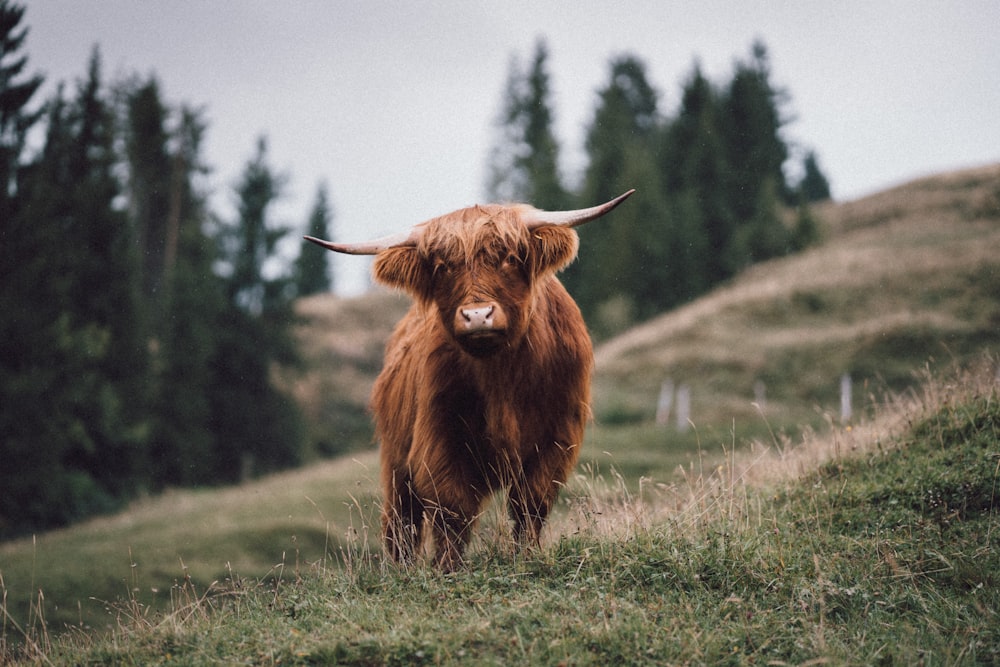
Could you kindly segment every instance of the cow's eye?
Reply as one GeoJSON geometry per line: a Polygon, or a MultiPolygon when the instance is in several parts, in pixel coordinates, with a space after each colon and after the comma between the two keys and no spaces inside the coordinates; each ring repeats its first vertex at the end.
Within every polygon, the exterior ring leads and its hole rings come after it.
{"type": "Polygon", "coordinates": [[[453,270],[451,265],[440,259],[434,260],[433,269],[433,273],[434,277],[447,277],[451,275],[453,270]]]}
{"type": "Polygon", "coordinates": [[[507,266],[516,268],[521,266],[522,262],[519,256],[513,253],[511,253],[505,258],[504,263],[507,266]]]}

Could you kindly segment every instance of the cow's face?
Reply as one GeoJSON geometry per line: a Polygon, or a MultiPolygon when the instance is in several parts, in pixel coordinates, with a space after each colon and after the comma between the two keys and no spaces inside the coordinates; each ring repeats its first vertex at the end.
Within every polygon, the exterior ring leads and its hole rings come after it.
{"type": "Polygon", "coordinates": [[[575,257],[578,245],[577,235],[572,229],[545,225],[529,231],[521,221],[517,207],[486,206],[466,209],[424,223],[420,241],[414,246],[388,248],[377,256],[374,269],[375,278],[385,284],[406,290],[416,298],[434,306],[442,324],[459,346],[470,355],[483,358],[520,345],[527,330],[535,297],[534,288],[540,279],[565,266],[575,257]]]}

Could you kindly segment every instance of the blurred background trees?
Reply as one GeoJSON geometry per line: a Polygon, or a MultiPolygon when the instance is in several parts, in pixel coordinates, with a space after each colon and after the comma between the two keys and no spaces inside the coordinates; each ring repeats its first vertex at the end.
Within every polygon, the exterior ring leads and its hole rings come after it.
{"type": "MultiPolygon", "coordinates": [[[[43,78],[28,69],[23,5],[0,0],[0,488],[0,539],[77,520],[166,487],[228,483],[299,464],[308,450],[301,411],[275,378],[301,364],[291,331],[295,299],[332,290],[329,253],[303,242],[296,257],[288,256],[293,226],[273,217],[287,179],[269,165],[266,137],[259,137],[232,192],[234,212],[225,217],[211,210],[203,143],[208,130],[202,110],[168,102],[154,74],[104,82],[96,47],[79,80],[42,101],[35,97],[43,78]],[[40,144],[26,151],[26,137],[34,129],[40,144]]],[[[830,196],[815,152],[805,152],[798,183],[785,175],[793,149],[783,135],[789,95],[773,84],[766,48],[758,42],[725,83],[708,82],[696,62],[682,86],[675,110],[668,113],[640,58],[626,54],[610,59],[607,82],[597,91],[593,119],[587,129],[579,182],[569,182],[561,166],[546,43],[538,40],[526,68],[512,60],[497,120],[496,145],[487,158],[489,200],[529,202],[545,210],[589,206],[636,187],[638,193],[607,222],[581,233],[580,259],[563,276],[598,339],[694,298],[750,264],[806,247],[819,233],[807,204],[830,196]]],[[[313,236],[332,238],[333,209],[326,183],[318,186],[310,216],[297,227],[313,236]]]]}
{"type": "Polygon", "coordinates": [[[551,104],[551,90],[547,68],[548,50],[544,41],[538,41],[528,71],[522,72],[516,58],[511,61],[501,103],[501,111],[497,121],[498,136],[489,158],[487,192],[487,199],[494,202],[530,202],[537,207],[546,210],[562,210],[570,204],[570,195],[564,187],[559,165],[559,147],[554,131],[554,111],[551,104]]]}
{"type": "Polygon", "coordinates": [[[788,121],[789,94],[773,84],[767,49],[761,41],[752,45],[748,58],[736,62],[731,80],[717,85],[705,78],[697,61],[683,84],[677,110],[671,115],[660,109],[661,95],[648,80],[643,61],[630,54],[610,60],[607,83],[598,91],[593,119],[586,132],[586,165],[579,185],[551,184],[558,171],[559,146],[550,133],[529,135],[527,117],[551,121],[548,94],[534,94],[530,81],[547,82],[545,44],[539,41],[531,72],[522,75],[514,66],[504,93],[498,144],[492,153],[490,191],[499,198],[531,201],[531,193],[556,191],[570,194],[560,200],[581,207],[603,202],[634,186],[638,193],[614,214],[613,224],[596,225],[581,233],[579,260],[564,271],[562,279],[581,307],[594,335],[600,339],[690,300],[753,263],[799,250],[817,239],[818,231],[807,204],[829,198],[829,187],[812,150],[804,154],[801,182],[793,183],[786,175],[793,149],[781,131],[788,121]],[[540,173],[529,165],[552,165],[540,173]],[[531,135],[545,140],[528,141],[531,135]]]}
{"type": "Polygon", "coordinates": [[[270,380],[275,365],[296,364],[297,358],[289,331],[295,285],[276,257],[276,244],[291,230],[270,220],[268,207],[279,194],[281,179],[268,168],[263,139],[236,187],[237,219],[223,222],[209,211],[203,180],[208,171],[201,154],[206,127],[199,111],[163,101],[157,79],[134,77],[108,87],[102,79],[97,49],[71,93],[62,87],[45,103],[33,99],[42,79],[27,74],[22,6],[0,0],[0,158],[4,187],[0,189],[0,406],[0,537],[51,527],[116,507],[136,495],[174,485],[218,484],[300,463],[303,430],[297,408],[270,380]],[[42,127],[42,142],[35,154],[25,154],[25,136],[32,127],[42,127]]]}
{"type": "MultiPolygon", "coordinates": [[[[328,265],[329,251],[303,239],[300,245],[299,255],[295,265],[296,296],[302,297],[334,291],[334,282],[330,274],[328,265]]],[[[317,188],[307,227],[307,234],[315,238],[330,239],[333,235],[333,214],[329,200],[328,187],[322,182],[317,188]]]]}

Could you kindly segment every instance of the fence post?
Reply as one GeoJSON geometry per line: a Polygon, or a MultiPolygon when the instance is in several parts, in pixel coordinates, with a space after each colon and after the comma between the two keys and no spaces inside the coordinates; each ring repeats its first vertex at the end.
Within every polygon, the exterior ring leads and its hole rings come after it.
{"type": "Polygon", "coordinates": [[[666,426],[669,422],[670,414],[674,396],[674,384],[672,379],[668,378],[662,382],[658,400],[656,414],[656,424],[662,426],[666,426]]]}
{"type": "Polygon", "coordinates": [[[682,433],[688,430],[690,423],[690,403],[691,397],[690,388],[687,384],[682,384],[677,388],[676,399],[677,410],[676,423],[676,427],[678,431],[682,433]]]}
{"type": "Polygon", "coordinates": [[[852,418],[852,385],[851,378],[849,373],[844,373],[840,379],[840,417],[842,423],[847,423],[852,418]]]}
{"type": "Polygon", "coordinates": [[[764,382],[758,379],[754,384],[753,388],[754,394],[754,401],[762,413],[766,410],[766,386],[764,382]]]}

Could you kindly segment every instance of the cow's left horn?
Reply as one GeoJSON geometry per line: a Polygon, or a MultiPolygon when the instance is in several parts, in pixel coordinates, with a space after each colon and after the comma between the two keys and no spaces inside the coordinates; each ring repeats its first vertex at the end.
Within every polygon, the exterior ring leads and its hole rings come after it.
{"type": "Polygon", "coordinates": [[[599,218],[612,210],[634,193],[636,189],[631,189],[621,195],[603,204],[584,209],[565,211],[545,211],[534,209],[526,212],[522,219],[529,229],[545,225],[553,225],[575,227],[599,218]]]}
{"type": "Polygon", "coordinates": [[[415,245],[417,238],[417,233],[415,229],[386,236],[370,241],[355,243],[334,243],[306,235],[305,239],[332,251],[355,255],[374,255],[390,247],[409,245],[415,245]]]}

